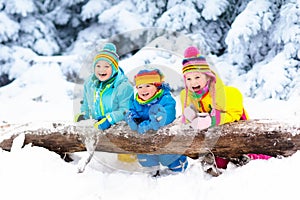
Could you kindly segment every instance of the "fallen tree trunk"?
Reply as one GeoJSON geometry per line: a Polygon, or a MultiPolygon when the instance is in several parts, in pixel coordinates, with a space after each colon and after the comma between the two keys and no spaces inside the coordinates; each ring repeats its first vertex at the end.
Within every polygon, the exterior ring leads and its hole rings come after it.
{"type": "Polygon", "coordinates": [[[94,136],[98,139],[96,147],[96,151],[119,153],[137,153],[160,154],[184,154],[192,157],[196,157],[200,154],[204,154],[211,150],[216,156],[229,157],[237,157],[243,154],[250,153],[259,153],[274,156],[289,156],[300,149],[300,125],[270,120],[253,120],[241,121],[223,125],[206,130],[196,131],[187,126],[183,126],[177,121],[156,132],[151,132],[141,135],[133,131],[122,121],[104,132],[97,130],[92,126],[81,125],[79,126],[68,122],[54,123],[24,124],[21,128],[11,130],[5,133],[0,134],[0,147],[5,150],[11,150],[14,139],[21,134],[25,135],[24,144],[30,144],[46,148],[59,154],[72,153],[86,150],[85,139],[94,136]]]}

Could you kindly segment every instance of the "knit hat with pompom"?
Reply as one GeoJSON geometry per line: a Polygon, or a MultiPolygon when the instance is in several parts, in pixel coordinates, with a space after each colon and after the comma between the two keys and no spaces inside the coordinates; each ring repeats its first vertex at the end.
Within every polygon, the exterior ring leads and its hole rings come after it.
{"type": "Polygon", "coordinates": [[[94,58],[93,63],[94,68],[96,64],[96,63],[101,60],[107,61],[111,66],[112,68],[112,76],[116,73],[118,72],[119,67],[118,62],[119,64],[119,57],[116,51],[116,47],[114,44],[110,43],[106,43],[104,46],[98,53],[94,58]]]}

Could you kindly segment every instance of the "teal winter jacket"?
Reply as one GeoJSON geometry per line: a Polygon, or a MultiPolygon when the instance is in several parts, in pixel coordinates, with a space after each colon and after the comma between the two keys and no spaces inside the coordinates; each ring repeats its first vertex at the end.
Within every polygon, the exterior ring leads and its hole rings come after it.
{"type": "Polygon", "coordinates": [[[133,94],[133,88],[128,79],[120,67],[116,76],[104,82],[99,81],[95,75],[93,74],[85,81],[84,86],[83,102],[81,106],[81,111],[84,115],[84,118],[87,119],[92,118],[97,120],[106,117],[111,124],[114,124],[124,119],[125,114],[129,108],[129,102],[130,98],[133,94]]]}

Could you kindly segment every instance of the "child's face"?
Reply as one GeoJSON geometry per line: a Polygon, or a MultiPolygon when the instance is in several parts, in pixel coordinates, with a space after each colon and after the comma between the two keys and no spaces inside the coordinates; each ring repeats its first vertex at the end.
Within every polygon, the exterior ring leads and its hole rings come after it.
{"type": "Polygon", "coordinates": [[[137,86],[137,92],[139,96],[142,100],[147,100],[154,96],[157,91],[157,87],[155,85],[151,84],[142,84],[137,86]]]}
{"type": "Polygon", "coordinates": [[[95,74],[97,78],[101,81],[105,81],[109,79],[111,77],[112,73],[112,68],[110,64],[107,61],[101,60],[97,62],[95,66],[95,74]]]}
{"type": "Polygon", "coordinates": [[[208,80],[208,76],[203,73],[199,72],[193,72],[185,75],[185,79],[186,83],[188,89],[193,92],[197,92],[201,90],[205,87],[208,80]]]}

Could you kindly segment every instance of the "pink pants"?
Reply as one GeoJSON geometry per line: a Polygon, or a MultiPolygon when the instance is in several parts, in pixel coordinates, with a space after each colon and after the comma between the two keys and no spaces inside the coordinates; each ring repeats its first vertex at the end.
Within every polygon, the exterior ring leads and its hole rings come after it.
{"type": "Polygon", "coordinates": [[[218,169],[219,168],[226,169],[229,162],[229,161],[230,160],[219,157],[215,157],[215,161],[218,169]]]}
{"type": "MultiPolygon", "coordinates": [[[[226,169],[229,162],[229,160],[224,158],[218,157],[215,158],[215,159],[217,167],[218,168],[226,169]]],[[[265,160],[267,160],[271,158],[272,157],[267,155],[261,154],[247,154],[248,157],[252,160],[260,159],[265,160]]]]}
{"type": "Polygon", "coordinates": [[[272,157],[267,155],[261,154],[247,154],[250,159],[253,160],[260,159],[267,160],[271,158],[272,157]]]}

